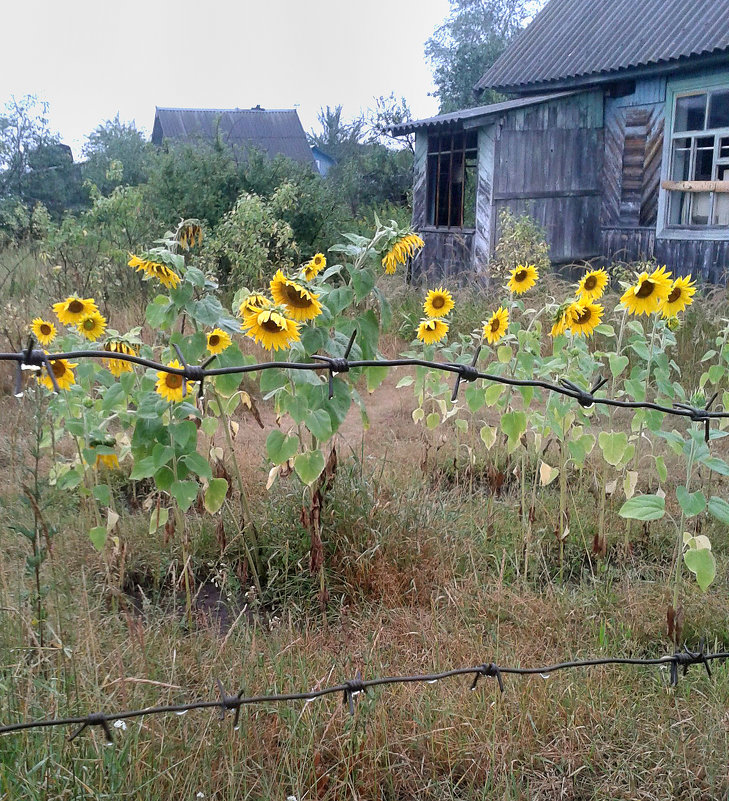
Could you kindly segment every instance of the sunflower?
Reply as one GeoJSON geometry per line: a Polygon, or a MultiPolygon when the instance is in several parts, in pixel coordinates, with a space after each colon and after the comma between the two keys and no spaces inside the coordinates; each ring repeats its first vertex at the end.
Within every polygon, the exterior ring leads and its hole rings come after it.
{"type": "Polygon", "coordinates": [[[86,317],[94,312],[99,312],[94,300],[90,298],[84,299],[73,296],[53,305],[53,309],[60,322],[65,325],[77,325],[86,317]]]}
{"type": "Polygon", "coordinates": [[[40,344],[44,346],[50,344],[56,336],[57,331],[54,324],[39,317],[33,320],[31,326],[31,331],[33,335],[40,344]]]}
{"type": "Polygon", "coordinates": [[[101,454],[97,453],[95,462],[96,466],[102,465],[110,469],[119,468],[120,466],[117,454],[101,454]]]}
{"type": "MultiPolygon", "coordinates": [[[[182,401],[186,393],[184,376],[176,373],[168,373],[164,371],[160,371],[156,373],[158,378],[155,389],[158,394],[165,399],[171,402],[178,402],[182,401]]],[[[166,365],[172,368],[182,369],[182,366],[178,360],[174,360],[166,365]]],[[[192,382],[188,382],[187,393],[192,389],[192,382]]]]}
{"type": "Polygon", "coordinates": [[[166,289],[173,289],[177,287],[181,281],[180,277],[170,268],[162,263],[152,262],[146,262],[145,272],[151,277],[156,278],[166,289]]]}
{"type": "Polygon", "coordinates": [[[405,264],[408,258],[414,257],[416,251],[424,247],[424,240],[417,234],[412,232],[401,237],[395,242],[382,259],[382,264],[385,268],[386,274],[394,274],[398,264],[405,264]]]}
{"type": "Polygon", "coordinates": [[[226,349],[232,344],[232,340],[229,334],[219,328],[216,328],[207,335],[207,348],[210,353],[216,355],[223,352],[226,349]]]}
{"type": "Polygon", "coordinates": [[[244,298],[239,307],[239,313],[244,319],[251,315],[256,315],[268,307],[272,306],[272,301],[264,295],[259,293],[250,293],[244,298]]]}
{"type": "Polygon", "coordinates": [[[571,320],[581,306],[578,301],[570,301],[559,307],[556,313],[550,335],[555,337],[565,333],[569,326],[571,320]]]}
{"type": "MultiPolygon", "coordinates": [[[[104,364],[115,377],[119,377],[122,372],[132,372],[132,364],[125,360],[111,358],[109,359],[104,359],[104,364]]],[[[112,353],[116,353],[128,355],[136,355],[136,351],[126,343],[122,341],[107,342],[104,346],[104,350],[112,353]]]]}
{"type": "Polygon", "coordinates": [[[104,334],[106,328],[107,320],[97,311],[95,311],[84,317],[78,324],[78,330],[85,338],[91,341],[95,341],[104,334]]]}
{"type": "Polygon", "coordinates": [[[576,292],[577,297],[584,302],[588,302],[597,300],[602,296],[609,281],[608,273],[603,269],[589,271],[579,282],[576,292]]]}
{"type": "Polygon", "coordinates": [[[202,244],[203,232],[201,226],[196,222],[192,220],[185,220],[180,226],[177,231],[177,239],[180,245],[183,249],[188,250],[196,244],[202,244]]]}
{"type": "Polygon", "coordinates": [[[666,299],[660,307],[663,317],[667,318],[674,317],[688,306],[692,304],[694,295],[696,291],[695,283],[692,279],[691,274],[687,276],[678,278],[673,281],[670,292],[666,299]]]}
{"type": "Polygon", "coordinates": [[[246,333],[267,350],[277,350],[287,348],[291,343],[300,339],[298,323],[288,318],[278,311],[266,309],[256,315],[252,314],[247,317],[244,326],[249,329],[246,333]]]}
{"type": "Polygon", "coordinates": [[[451,312],[455,305],[451,294],[447,289],[441,288],[428,291],[423,307],[426,315],[431,318],[438,318],[446,316],[451,312]]]}
{"type": "Polygon", "coordinates": [[[275,303],[285,306],[288,313],[295,321],[305,321],[313,319],[322,313],[322,307],[318,300],[318,295],[311,292],[296,282],[287,278],[279,268],[270,283],[270,290],[275,303]]]}
{"type": "Polygon", "coordinates": [[[523,294],[535,285],[539,276],[538,269],[533,265],[518,265],[511,273],[507,287],[510,292],[517,294],[523,294]]]}
{"type": "MultiPolygon", "coordinates": [[[[76,381],[71,368],[77,367],[77,363],[72,363],[64,359],[55,359],[50,361],[52,371],[58,385],[59,389],[64,390],[69,389],[76,381]]],[[[55,391],[54,386],[49,374],[45,372],[38,377],[38,381],[47,387],[50,391],[55,391]]]]}
{"type": "Polygon", "coordinates": [[[589,302],[575,304],[568,310],[566,328],[576,335],[583,335],[587,337],[591,336],[594,330],[600,323],[602,315],[604,310],[601,304],[589,302]]]}
{"type": "Polygon", "coordinates": [[[313,256],[311,260],[302,267],[302,273],[306,281],[311,281],[322,270],[326,267],[326,258],[322,253],[318,253],[313,256]]]}
{"type": "Polygon", "coordinates": [[[630,314],[640,315],[644,314],[649,315],[657,311],[668,297],[672,288],[670,277],[671,273],[666,271],[664,266],[653,271],[650,275],[645,271],[640,274],[635,285],[628,288],[621,298],[621,304],[627,308],[630,314]]]}
{"type": "Polygon", "coordinates": [[[438,318],[430,318],[421,320],[418,326],[417,334],[417,338],[428,345],[441,341],[446,335],[450,327],[447,322],[438,318]]]}
{"type": "Polygon", "coordinates": [[[489,344],[494,344],[501,340],[505,335],[507,331],[509,323],[509,313],[507,309],[499,307],[492,315],[487,322],[483,323],[483,335],[489,344]]]}

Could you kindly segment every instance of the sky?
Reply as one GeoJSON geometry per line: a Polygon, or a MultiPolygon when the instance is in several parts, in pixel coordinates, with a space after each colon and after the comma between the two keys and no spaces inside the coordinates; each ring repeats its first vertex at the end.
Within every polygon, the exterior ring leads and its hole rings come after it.
{"type": "Polygon", "coordinates": [[[265,108],[296,108],[306,132],[316,127],[319,108],[342,104],[344,119],[350,119],[381,95],[404,96],[417,119],[437,113],[430,68],[423,55],[425,41],[449,13],[449,0],[315,0],[306,3],[295,0],[207,0],[124,0],[123,4],[100,0],[11,0],[3,8],[4,37],[0,55],[0,104],[29,93],[49,103],[49,122],[79,159],[86,136],[101,123],[117,115],[151,135],[155,106],[215,108],[247,108],[259,104],[265,108]]]}

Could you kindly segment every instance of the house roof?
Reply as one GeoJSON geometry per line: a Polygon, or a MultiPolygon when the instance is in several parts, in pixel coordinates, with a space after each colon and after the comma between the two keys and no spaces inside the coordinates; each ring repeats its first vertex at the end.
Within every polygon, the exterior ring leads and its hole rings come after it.
{"type": "Polygon", "coordinates": [[[599,82],[616,73],[654,70],[699,57],[704,61],[722,54],[729,57],[729,0],[551,0],[477,83],[476,90],[490,89],[507,92],[544,91],[553,88],[565,88],[599,82]]]}
{"type": "Polygon", "coordinates": [[[296,110],[292,109],[278,110],[269,110],[258,107],[251,109],[203,109],[156,107],[152,142],[159,145],[165,139],[186,142],[192,142],[200,139],[214,140],[218,133],[223,143],[235,148],[256,147],[272,157],[281,154],[299,162],[313,164],[313,157],[296,110]]]}
{"type": "Polygon", "coordinates": [[[506,111],[535,105],[575,94],[575,92],[553,92],[548,94],[518,98],[502,102],[463,110],[391,126],[390,130],[394,136],[402,136],[423,128],[439,129],[454,126],[468,128],[475,127],[506,111]]]}

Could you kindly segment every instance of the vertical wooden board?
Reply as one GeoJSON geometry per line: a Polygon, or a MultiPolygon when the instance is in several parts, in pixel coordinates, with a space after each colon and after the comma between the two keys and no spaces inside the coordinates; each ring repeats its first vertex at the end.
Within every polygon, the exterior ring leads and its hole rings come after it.
{"type": "Polygon", "coordinates": [[[421,132],[416,133],[415,147],[413,169],[413,210],[412,219],[413,227],[417,230],[421,229],[426,223],[427,185],[427,128],[421,132]]]}
{"type": "Polygon", "coordinates": [[[658,199],[659,195],[662,161],[665,114],[663,104],[656,104],[651,109],[651,115],[647,130],[640,205],[640,226],[655,226],[657,222],[658,199]]]}
{"type": "Polygon", "coordinates": [[[472,261],[472,266],[476,273],[485,277],[488,273],[488,263],[492,255],[493,217],[493,187],[495,156],[495,125],[490,125],[479,129],[478,138],[478,171],[476,209],[476,230],[474,235],[472,261]]]}
{"type": "Polygon", "coordinates": [[[618,224],[620,213],[622,146],[624,134],[622,110],[613,99],[606,99],[602,176],[601,224],[607,228],[618,224]]]}

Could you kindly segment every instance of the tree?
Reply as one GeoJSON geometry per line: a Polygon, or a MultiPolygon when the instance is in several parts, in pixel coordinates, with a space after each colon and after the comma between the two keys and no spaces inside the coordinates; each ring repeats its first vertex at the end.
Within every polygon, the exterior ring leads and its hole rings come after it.
{"type": "Polygon", "coordinates": [[[450,0],[451,12],[445,21],[426,42],[425,53],[433,68],[436,91],[432,94],[439,99],[439,113],[444,113],[496,101],[501,98],[497,94],[487,91],[477,98],[474,92],[474,86],[486,71],[498,58],[514,35],[518,33],[543,4],[545,0],[450,0]]]}
{"type": "Polygon", "coordinates": [[[321,128],[321,133],[312,132],[307,135],[310,145],[317,146],[329,155],[339,161],[349,156],[355,151],[362,140],[365,130],[365,121],[362,116],[356,117],[349,123],[345,123],[342,118],[343,108],[341,104],[332,109],[328,106],[320,109],[317,118],[321,128]]]}
{"type": "Polygon", "coordinates": [[[83,152],[87,160],[83,167],[84,178],[94,183],[103,194],[107,195],[118,185],[136,186],[147,181],[150,164],[150,146],[146,141],[144,136],[133,123],[122,123],[118,114],[115,118],[100,125],[88,136],[83,152]],[[121,170],[116,169],[117,164],[121,164],[121,170]]]}

